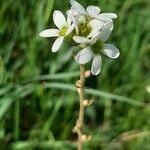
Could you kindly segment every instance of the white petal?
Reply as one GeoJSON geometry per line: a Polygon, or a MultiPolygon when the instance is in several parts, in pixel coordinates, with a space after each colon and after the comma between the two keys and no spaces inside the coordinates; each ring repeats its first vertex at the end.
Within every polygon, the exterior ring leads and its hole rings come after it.
{"type": "Polygon", "coordinates": [[[83,14],[81,14],[81,13],[76,10],[72,5],[71,8],[71,9],[67,11],[67,14],[71,14],[72,16],[77,17],[83,14]]]}
{"type": "Polygon", "coordinates": [[[67,26],[67,23],[65,18],[63,14],[61,14],[63,13],[57,10],[55,12],[54,10],[53,16],[53,20],[56,26],[60,29],[65,26],[67,26]]]}
{"type": "Polygon", "coordinates": [[[99,37],[103,42],[107,41],[107,40],[110,36],[112,32],[113,28],[113,22],[109,22],[107,23],[103,26],[101,31],[100,32],[99,37]]]}
{"type": "Polygon", "coordinates": [[[73,23],[76,24],[77,24],[77,20],[75,16],[69,12],[68,11],[68,16],[73,23]]]}
{"type": "Polygon", "coordinates": [[[109,57],[113,59],[118,58],[120,54],[119,49],[114,46],[115,45],[109,44],[104,44],[104,48],[103,53],[109,57]]]}
{"type": "MultiPolygon", "coordinates": [[[[70,10],[67,11],[67,15],[68,15],[69,19],[68,19],[68,23],[70,19],[72,24],[74,24],[74,26],[77,26],[77,22],[78,22],[78,15],[80,14],[75,10],[72,8],[70,10]]],[[[67,23],[69,27],[69,24],[67,23]]],[[[71,24],[70,25],[71,25],[71,24]]]]}
{"type": "Polygon", "coordinates": [[[87,10],[89,16],[94,17],[96,17],[100,12],[100,8],[96,6],[88,6],[86,10],[87,10]]]}
{"type": "Polygon", "coordinates": [[[102,59],[100,55],[94,55],[94,57],[92,63],[91,71],[93,75],[98,75],[101,69],[102,63],[102,59]]]}
{"type": "Polygon", "coordinates": [[[56,39],[52,47],[52,52],[57,52],[61,46],[63,42],[64,38],[65,37],[60,37],[56,39]]]}
{"type": "Polygon", "coordinates": [[[91,37],[95,34],[100,31],[104,23],[104,22],[101,21],[97,19],[94,19],[89,22],[89,23],[92,29],[92,30],[87,37],[90,38],[91,37]]]}
{"type": "Polygon", "coordinates": [[[110,18],[104,17],[100,15],[102,14],[100,14],[96,16],[96,18],[104,22],[111,22],[114,21],[110,18]]]}
{"type": "Polygon", "coordinates": [[[118,16],[114,13],[102,13],[97,16],[105,18],[116,19],[117,17],[118,16]]]}
{"type": "Polygon", "coordinates": [[[82,49],[76,56],[75,58],[78,63],[80,64],[84,64],[91,60],[92,56],[93,58],[93,53],[90,47],[85,47],[87,48],[82,49]]]}
{"type": "Polygon", "coordinates": [[[93,36],[90,41],[91,46],[92,45],[96,43],[99,38],[100,32],[99,32],[94,35],[93,36]]]}
{"type": "Polygon", "coordinates": [[[91,41],[87,38],[79,36],[73,36],[73,39],[76,43],[85,44],[90,42],[91,41]]]}
{"type": "Polygon", "coordinates": [[[59,30],[57,29],[47,29],[43,31],[39,34],[41,37],[58,37],[59,35],[59,30]]]}
{"type": "Polygon", "coordinates": [[[70,3],[74,9],[76,9],[79,13],[87,15],[85,14],[87,14],[85,8],[74,0],[70,0],[70,3]]]}

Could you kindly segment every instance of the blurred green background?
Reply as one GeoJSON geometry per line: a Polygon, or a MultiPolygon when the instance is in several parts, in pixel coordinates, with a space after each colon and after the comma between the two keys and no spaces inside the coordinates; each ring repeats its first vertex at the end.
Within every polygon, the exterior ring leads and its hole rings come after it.
{"type": "MultiPolygon", "coordinates": [[[[79,78],[79,65],[74,61],[71,52],[67,50],[70,49],[65,44],[58,53],[52,53],[51,48],[54,38],[47,39],[41,38],[37,35],[43,30],[54,26],[52,19],[52,14],[55,9],[60,10],[65,13],[70,7],[69,0],[0,0],[0,150],[48,150],[72,150],[76,149],[75,141],[77,137],[72,132],[78,113],[78,95],[74,86],[75,81],[79,78]]],[[[81,0],[80,3],[85,7],[91,4],[99,6],[103,12],[114,12],[118,14],[118,19],[114,21],[115,25],[112,35],[108,42],[115,44],[120,50],[121,54],[118,60],[111,60],[103,55],[103,64],[101,74],[95,77],[94,76],[86,80],[87,92],[87,98],[94,98],[95,102],[92,106],[86,109],[84,133],[92,135],[92,139],[89,143],[85,143],[85,150],[150,150],[150,109],[149,105],[150,95],[150,44],[148,43],[150,39],[149,32],[150,22],[149,18],[150,14],[149,0],[81,0]]],[[[87,64],[87,69],[91,66],[87,64]]]]}

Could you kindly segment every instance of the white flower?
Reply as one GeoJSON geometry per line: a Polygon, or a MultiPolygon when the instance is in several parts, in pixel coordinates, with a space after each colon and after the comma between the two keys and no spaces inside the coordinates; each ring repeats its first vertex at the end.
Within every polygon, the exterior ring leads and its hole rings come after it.
{"type": "Polygon", "coordinates": [[[106,43],[104,43],[109,37],[111,33],[113,28],[113,24],[112,22],[108,22],[102,29],[103,30],[93,36],[89,41],[89,39],[77,36],[74,36],[73,38],[75,42],[82,44],[86,44],[86,47],[81,50],[76,56],[75,58],[78,63],[80,64],[84,64],[88,62],[93,58],[92,64],[91,71],[93,75],[98,75],[101,69],[102,63],[101,53],[102,53],[113,59],[118,58],[120,54],[119,50],[114,45],[106,43]]]}
{"type": "Polygon", "coordinates": [[[76,35],[82,37],[82,40],[85,37],[90,38],[92,37],[100,31],[104,25],[108,22],[114,22],[111,20],[117,17],[116,14],[112,13],[106,13],[100,14],[100,8],[96,6],[88,6],[86,10],[84,7],[83,7],[78,3],[74,0],[71,0],[70,2],[72,6],[70,10],[68,11],[67,12],[68,17],[70,18],[75,26],[76,35]]]}
{"type": "Polygon", "coordinates": [[[69,17],[68,16],[67,21],[64,16],[61,11],[56,10],[55,12],[54,10],[53,16],[53,20],[55,24],[58,28],[59,29],[47,29],[43,31],[39,34],[42,37],[58,37],[55,41],[52,47],[52,52],[54,52],[58,51],[62,44],[65,37],[66,36],[70,34],[73,30],[75,26],[72,23],[69,17]]]}
{"type": "MultiPolygon", "coordinates": [[[[89,5],[86,9],[81,5],[74,0],[70,0],[70,5],[71,3],[72,7],[70,11],[70,15],[72,19],[73,17],[75,20],[76,16],[74,15],[74,11],[75,12],[78,12],[78,16],[79,15],[85,15],[89,17],[91,19],[95,18],[105,22],[112,21],[112,19],[116,19],[117,17],[118,16],[114,13],[100,13],[101,11],[99,7],[90,5],[90,7],[89,5]]],[[[77,13],[75,13],[76,15],[77,13]]]]}

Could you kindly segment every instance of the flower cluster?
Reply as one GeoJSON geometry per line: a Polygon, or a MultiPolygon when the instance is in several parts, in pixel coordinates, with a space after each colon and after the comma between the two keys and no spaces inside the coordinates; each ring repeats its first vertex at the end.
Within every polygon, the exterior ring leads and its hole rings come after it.
{"type": "Polygon", "coordinates": [[[76,61],[80,64],[85,64],[91,60],[92,58],[92,64],[91,71],[93,75],[98,75],[101,69],[102,61],[101,54],[104,54],[113,59],[117,58],[120,54],[119,50],[115,46],[111,44],[105,43],[110,36],[112,32],[113,28],[113,19],[117,19],[117,15],[114,13],[101,13],[101,11],[99,7],[95,6],[88,6],[86,9],[74,0],[69,1],[71,5],[71,9],[67,11],[67,20],[65,17],[60,11],[56,10],[53,14],[53,20],[58,29],[47,29],[43,31],[39,34],[41,37],[57,37],[52,47],[52,52],[54,52],[58,51],[62,44],[65,39],[69,39],[72,44],[76,43],[76,45],[80,47],[80,50],[75,57],[76,61]]]}

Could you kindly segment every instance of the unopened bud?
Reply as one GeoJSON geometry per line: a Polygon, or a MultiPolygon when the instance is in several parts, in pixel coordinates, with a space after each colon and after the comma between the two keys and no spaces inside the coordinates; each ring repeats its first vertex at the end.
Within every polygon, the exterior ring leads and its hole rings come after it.
{"type": "Polygon", "coordinates": [[[84,100],[83,103],[84,106],[88,106],[89,102],[89,100],[84,100]]]}
{"type": "Polygon", "coordinates": [[[88,69],[85,73],[85,78],[87,78],[91,76],[91,71],[89,70],[88,69]]]}
{"type": "Polygon", "coordinates": [[[91,135],[87,136],[88,135],[82,135],[82,141],[85,142],[90,141],[92,139],[91,135]]]}
{"type": "Polygon", "coordinates": [[[83,85],[83,84],[81,80],[77,80],[79,81],[76,81],[76,86],[77,88],[81,88],[83,85]]]}
{"type": "Polygon", "coordinates": [[[72,130],[73,133],[76,133],[77,131],[77,127],[75,126],[72,130]]]}
{"type": "Polygon", "coordinates": [[[93,102],[95,100],[91,99],[93,100],[84,100],[83,103],[84,106],[90,106],[93,102]]]}

